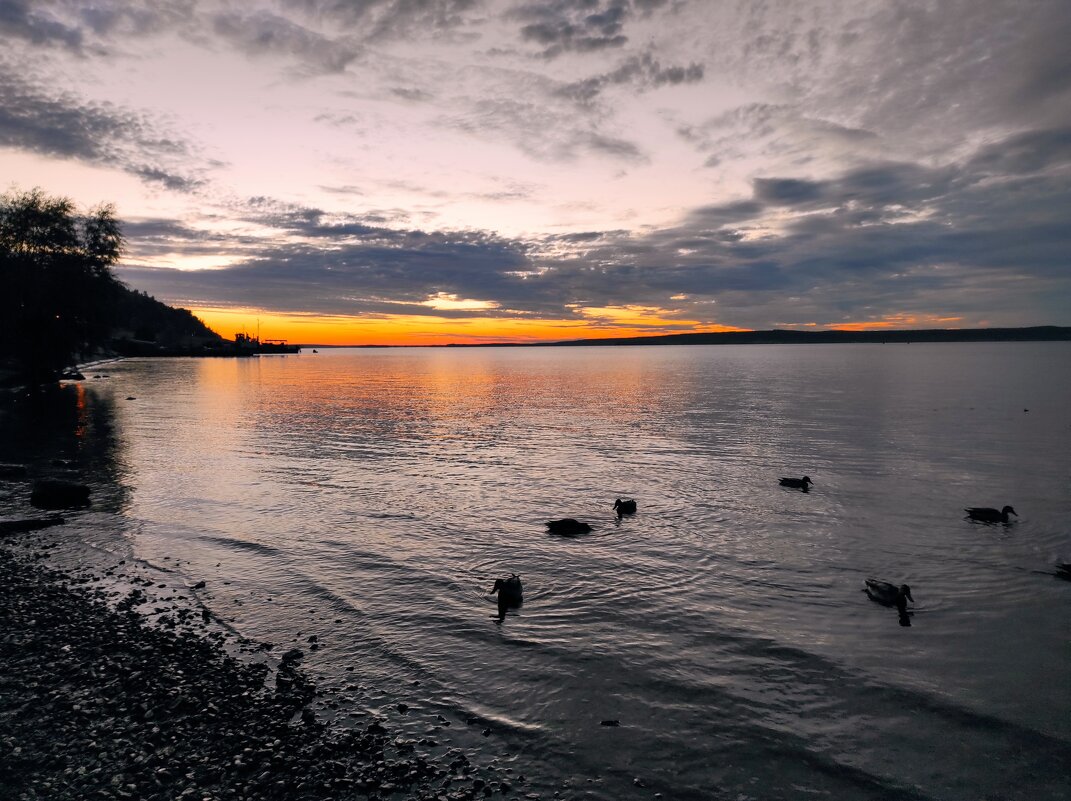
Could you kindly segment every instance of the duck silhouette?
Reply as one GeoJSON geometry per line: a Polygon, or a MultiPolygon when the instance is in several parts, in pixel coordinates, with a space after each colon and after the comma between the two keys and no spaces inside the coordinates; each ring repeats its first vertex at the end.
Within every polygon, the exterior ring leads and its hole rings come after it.
{"type": "Polygon", "coordinates": [[[975,507],[965,508],[966,516],[970,520],[978,522],[1009,524],[1009,514],[1018,516],[1017,512],[1010,506],[1005,505],[1000,511],[994,508],[980,507],[975,507]]]}
{"type": "Polygon", "coordinates": [[[575,536],[587,533],[592,530],[590,525],[570,518],[565,519],[551,520],[546,523],[548,529],[551,534],[566,536],[575,536]]]}
{"type": "Polygon", "coordinates": [[[504,619],[508,609],[520,607],[523,603],[523,589],[520,577],[516,574],[512,574],[508,577],[496,579],[490,594],[497,594],[498,610],[498,619],[500,623],[504,619]]]}
{"type": "Polygon", "coordinates": [[[779,484],[782,486],[791,488],[800,489],[806,492],[813,483],[808,475],[801,478],[795,478],[783,477],[779,479],[779,484]]]}
{"type": "Polygon", "coordinates": [[[864,591],[870,599],[886,607],[895,607],[898,613],[900,626],[911,626],[907,610],[907,604],[909,600],[914,603],[910,587],[904,583],[898,586],[888,582],[868,577],[865,581],[864,591]]]}
{"type": "Polygon", "coordinates": [[[627,514],[635,514],[637,510],[637,504],[635,500],[630,499],[624,500],[620,498],[615,499],[614,508],[619,516],[627,514]]]}

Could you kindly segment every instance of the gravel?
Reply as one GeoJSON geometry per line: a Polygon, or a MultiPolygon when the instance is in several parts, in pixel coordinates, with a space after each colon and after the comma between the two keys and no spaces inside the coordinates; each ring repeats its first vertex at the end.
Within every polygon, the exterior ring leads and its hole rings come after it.
{"type": "Polygon", "coordinates": [[[146,596],[136,588],[117,601],[83,577],[51,567],[31,548],[0,548],[0,799],[47,800],[134,799],[141,801],[228,801],[232,799],[363,799],[398,798],[453,800],[526,795],[492,767],[479,767],[458,748],[437,756],[422,754],[401,738],[393,739],[383,721],[350,725],[320,722],[310,705],[318,690],[300,668],[304,654],[296,648],[284,654],[275,667],[229,655],[220,640],[204,634],[205,620],[186,609],[151,621],[138,611],[146,596]]]}

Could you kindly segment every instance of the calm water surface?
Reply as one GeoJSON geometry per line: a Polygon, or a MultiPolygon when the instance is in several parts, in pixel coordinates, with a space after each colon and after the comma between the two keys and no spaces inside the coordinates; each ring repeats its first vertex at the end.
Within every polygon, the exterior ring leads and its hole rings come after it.
{"type": "Polygon", "coordinates": [[[533,779],[536,790],[604,798],[748,799],[799,798],[1067,799],[1071,794],[1071,584],[1052,577],[1054,562],[1071,562],[1071,346],[1067,343],[531,349],[334,350],[246,360],[131,360],[107,366],[109,378],[85,382],[86,405],[106,409],[115,445],[112,501],[83,519],[87,531],[118,514],[133,555],[161,566],[179,560],[182,580],[209,582],[201,598],[242,634],[289,648],[315,634],[323,645],[305,663],[326,684],[358,690],[357,712],[379,714],[416,738],[437,714],[453,725],[433,733],[441,744],[474,745],[533,779]],[[868,575],[911,584],[916,604],[909,629],[860,591],[868,575]],[[498,626],[489,589],[495,577],[512,572],[525,580],[525,605],[498,626]],[[1008,504],[1022,514],[1010,527],[966,523],[963,506],[1008,504]],[[595,530],[574,540],[548,536],[544,521],[567,516],[589,521],[595,530]],[[816,484],[807,494],[778,487],[777,477],[808,474],[816,484]],[[611,507],[615,497],[636,497],[640,512],[618,521],[611,507]],[[414,708],[405,716],[393,709],[399,699],[414,708]]]}

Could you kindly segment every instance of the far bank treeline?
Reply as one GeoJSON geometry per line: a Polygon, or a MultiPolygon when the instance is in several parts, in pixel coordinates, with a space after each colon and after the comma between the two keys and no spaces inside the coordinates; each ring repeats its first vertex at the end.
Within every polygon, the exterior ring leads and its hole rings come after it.
{"type": "Polygon", "coordinates": [[[111,272],[123,250],[122,230],[112,205],[102,205],[80,214],[70,199],[49,196],[37,189],[0,195],[0,371],[32,385],[46,383],[75,363],[114,354],[121,355],[167,350],[206,348],[223,340],[186,309],[173,308],[123,285],[111,272]]]}

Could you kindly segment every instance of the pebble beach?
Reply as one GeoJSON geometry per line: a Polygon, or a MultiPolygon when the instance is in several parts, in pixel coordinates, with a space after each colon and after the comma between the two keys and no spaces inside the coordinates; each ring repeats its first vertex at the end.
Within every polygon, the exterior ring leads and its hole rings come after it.
{"type": "Polygon", "coordinates": [[[465,799],[489,797],[523,797],[523,778],[477,766],[458,748],[432,757],[423,744],[395,736],[375,717],[353,727],[319,719],[311,703],[324,694],[301,671],[302,650],[296,648],[269,660],[248,655],[265,649],[214,630],[210,612],[197,612],[188,595],[172,595],[166,602],[152,597],[153,582],[132,570],[122,574],[118,590],[114,575],[87,575],[49,566],[56,528],[27,531],[9,519],[0,546],[0,798],[14,800],[169,799],[333,799],[366,798],[465,799]]]}

